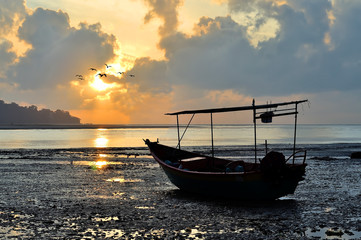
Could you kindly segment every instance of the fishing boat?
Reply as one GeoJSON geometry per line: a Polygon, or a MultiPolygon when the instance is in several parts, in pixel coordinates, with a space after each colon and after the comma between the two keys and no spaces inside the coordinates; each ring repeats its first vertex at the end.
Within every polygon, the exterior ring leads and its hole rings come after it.
{"type": "Polygon", "coordinates": [[[148,139],[144,140],[149,149],[151,154],[160,165],[171,182],[181,190],[193,193],[216,197],[232,198],[244,200],[274,200],[289,194],[293,194],[299,182],[304,180],[306,165],[306,150],[296,150],[296,141],[298,105],[308,101],[306,100],[277,103],[269,103],[261,105],[256,105],[254,99],[252,105],[248,106],[194,110],[190,110],[171,113],[166,113],[166,115],[176,116],[177,121],[178,143],[176,147],[172,147],[160,144],[158,140],[153,142],[148,139]],[[221,158],[215,156],[213,136],[213,115],[220,113],[233,112],[236,111],[251,111],[253,115],[254,139],[254,159],[244,160],[236,160],[221,158]],[[257,147],[257,120],[261,120],[262,123],[271,123],[273,118],[288,115],[294,115],[294,126],[293,147],[292,152],[287,159],[281,152],[269,151],[268,153],[267,146],[263,158],[259,158],[256,153],[260,151],[257,147]],[[181,142],[184,135],[196,114],[210,114],[211,142],[211,151],[210,155],[205,155],[188,151],[181,149],[181,142]],[[190,119],[182,135],[180,133],[179,115],[191,115],[190,119]]]}

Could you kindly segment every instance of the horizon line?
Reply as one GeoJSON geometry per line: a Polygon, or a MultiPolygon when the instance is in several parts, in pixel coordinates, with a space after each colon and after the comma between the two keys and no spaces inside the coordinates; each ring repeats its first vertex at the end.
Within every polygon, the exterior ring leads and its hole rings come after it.
{"type": "MultiPolygon", "coordinates": [[[[10,130],[33,129],[105,129],[128,128],[172,128],[176,127],[176,124],[166,124],[162,123],[158,124],[154,123],[148,124],[141,123],[137,124],[92,124],[86,123],[88,124],[0,124],[0,130],[10,130]]],[[[300,123],[297,125],[361,125],[361,123],[300,123]]],[[[254,125],[251,123],[220,123],[218,124],[214,124],[214,126],[219,126],[226,125],[230,126],[245,125],[254,125]]],[[[274,123],[268,125],[294,125],[291,123],[274,123]]],[[[196,124],[191,124],[194,125],[211,125],[208,123],[198,123],[196,124]]],[[[259,124],[259,126],[266,126],[266,124],[259,124]]],[[[180,124],[182,127],[188,124],[180,124]]]]}

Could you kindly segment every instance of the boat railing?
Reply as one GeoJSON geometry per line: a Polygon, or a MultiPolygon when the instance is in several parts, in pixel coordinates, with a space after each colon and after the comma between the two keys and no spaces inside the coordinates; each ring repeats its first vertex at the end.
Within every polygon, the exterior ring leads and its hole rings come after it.
{"type": "Polygon", "coordinates": [[[292,157],[292,164],[295,164],[295,159],[302,159],[302,164],[305,164],[307,154],[307,150],[299,150],[295,152],[287,158],[285,162],[287,163],[292,157]]]}

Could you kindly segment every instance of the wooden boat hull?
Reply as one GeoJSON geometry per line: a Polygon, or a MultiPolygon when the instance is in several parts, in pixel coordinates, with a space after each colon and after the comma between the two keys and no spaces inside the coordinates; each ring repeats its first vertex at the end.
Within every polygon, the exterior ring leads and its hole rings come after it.
{"type": "Polygon", "coordinates": [[[306,164],[287,164],[287,168],[282,174],[275,176],[268,176],[258,169],[259,164],[253,166],[254,170],[242,172],[212,171],[194,171],[180,168],[166,163],[168,161],[173,163],[181,159],[195,157],[204,157],[219,163],[223,161],[225,163],[232,161],[228,160],[208,157],[159,144],[155,142],[146,141],[151,153],[154,158],[160,165],[172,183],[180,189],[186,191],[194,193],[217,197],[232,198],[247,200],[273,200],[289,194],[293,194],[298,184],[303,178],[305,171],[306,164]]]}

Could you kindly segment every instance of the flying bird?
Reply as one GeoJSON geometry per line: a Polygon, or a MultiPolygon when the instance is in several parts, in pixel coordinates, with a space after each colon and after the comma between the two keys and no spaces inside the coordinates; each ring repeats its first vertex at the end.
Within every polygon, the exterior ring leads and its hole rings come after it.
{"type": "Polygon", "coordinates": [[[97,69],[93,68],[91,68],[88,70],[97,71],[97,69]]]}
{"type": "Polygon", "coordinates": [[[130,74],[127,76],[134,77],[136,76],[134,74],[130,74]]]}
{"type": "Polygon", "coordinates": [[[105,64],[105,65],[107,69],[113,67],[111,65],[105,64]]]}
{"type": "Polygon", "coordinates": [[[84,80],[84,79],[83,75],[78,74],[74,76],[76,77],[80,80],[84,80]]]}
{"type": "Polygon", "coordinates": [[[123,74],[125,72],[118,72],[118,74],[123,74]]]}
{"type": "Polygon", "coordinates": [[[108,76],[104,73],[98,73],[97,76],[102,77],[106,77],[108,76]]]}

